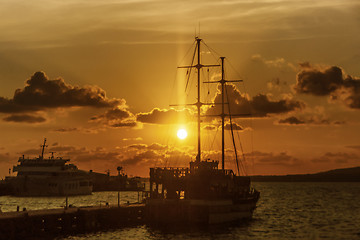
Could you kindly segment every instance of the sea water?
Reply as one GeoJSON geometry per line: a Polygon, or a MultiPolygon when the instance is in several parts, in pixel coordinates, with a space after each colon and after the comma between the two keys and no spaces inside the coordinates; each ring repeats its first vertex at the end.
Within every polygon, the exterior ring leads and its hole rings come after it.
{"type": "MultiPolygon", "coordinates": [[[[132,239],[136,240],[147,239],[159,239],[163,240],[176,239],[211,239],[215,240],[230,239],[329,239],[360,239],[360,183],[254,183],[255,188],[262,193],[252,220],[234,225],[212,226],[200,229],[154,229],[146,226],[128,227],[107,231],[103,231],[56,238],[61,239],[132,239]]],[[[22,198],[2,196],[0,202],[2,211],[15,211],[17,206],[24,207],[28,209],[59,208],[64,207],[66,200],[62,197],[40,198],[22,198]]],[[[68,197],[68,203],[77,206],[106,205],[106,203],[117,204],[118,198],[118,192],[98,192],[88,196],[68,197]]],[[[136,202],[139,196],[137,192],[121,192],[120,197],[121,203],[136,202]]]]}

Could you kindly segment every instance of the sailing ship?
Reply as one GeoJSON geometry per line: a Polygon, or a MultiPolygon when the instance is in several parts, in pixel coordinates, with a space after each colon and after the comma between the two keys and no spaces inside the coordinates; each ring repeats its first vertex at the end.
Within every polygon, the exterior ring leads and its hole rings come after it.
{"type": "Polygon", "coordinates": [[[34,158],[25,158],[24,155],[18,159],[19,164],[13,167],[13,172],[17,172],[17,177],[9,177],[5,180],[11,185],[12,193],[16,196],[60,196],[83,195],[88,195],[92,193],[92,182],[87,172],[80,170],[73,164],[69,164],[70,159],[56,158],[54,156],[54,151],[50,158],[44,158],[44,150],[46,146],[46,137],[42,146],[41,156],[34,158]]]}
{"type": "Polygon", "coordinates": [[[197,155],[195,160],[190,162],[190,166],[185,168],[175,167],[158,167],[150,169],[150,195],[146,200],[146,213],[150,223],[162,226],[185,224],[195,225],[198,224],[202,225],[234,222],[252,218],[253,213],[260,195],[258,191],[251,187],[251,182],[249,176],[239,176],[235,174],[233,170],[225,168],[225,151],[224,132],[225,118],[230,114],[225,114],[224,90],[227,82],[234,82],[225,80],[224,71],[224,57],[221,57],[221,65],[204,65],[201,62],[201,47],[202,39],[195,37],[196,45],[194,52],[193,63],[196,56],[198,62],[181,68],[193,68],[197,69],[197,102],[193,104],[197,109],[197,155]],[[221,168],[219,168],[219,161],[207,159],[202,159],[201,146],[201,108],[204,104],[200,98],[200,70],[204,67],[216,67],[221,66],[222,72],[221,80],[213,82],[221,83],[222,97],[222,112],[220,115],[222,122],[222,155],[221,168]]]}

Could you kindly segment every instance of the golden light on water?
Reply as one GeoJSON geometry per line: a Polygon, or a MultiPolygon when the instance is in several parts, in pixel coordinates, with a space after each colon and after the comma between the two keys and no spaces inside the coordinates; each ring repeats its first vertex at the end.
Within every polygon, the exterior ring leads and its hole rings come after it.
{"type": "Polygon", "coordinates": [[[184,129],[180,129],[177,131],[177,135],[179,139],[185,139],[186,138],[188,134],[186,130],[184,129]]]}

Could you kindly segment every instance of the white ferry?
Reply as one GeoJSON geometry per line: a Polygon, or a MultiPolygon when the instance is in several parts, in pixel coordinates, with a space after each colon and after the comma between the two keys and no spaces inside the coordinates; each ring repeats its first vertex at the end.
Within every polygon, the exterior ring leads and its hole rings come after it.
{"type": "Polygon", "coordinates": [[[70,159],[56,158],[53,155],[47,159],[43,157],[44,153],[44,149],[46,146],[46,139],[44,139],[44,143],[42,146],[42,152],[40,156],[36,158],[25,158],[24,155],[18,159],[19,164],[13,167],[13,172],[17,172],[17,176],[7,179],[11,185],[13,194],[17,196],[60,196],[83,195],[88,195],[92,193],[93,185],[88,172],[80,170],[73,164],[69,164],[70,159]]]}

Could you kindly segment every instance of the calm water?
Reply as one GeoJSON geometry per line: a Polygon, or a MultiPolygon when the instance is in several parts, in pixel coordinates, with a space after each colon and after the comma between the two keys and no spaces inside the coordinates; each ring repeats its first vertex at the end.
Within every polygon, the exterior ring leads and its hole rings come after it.
{"type": "MultiPolygon", "coordinates": [[[[254,183],[255,187],[261,191],[261,196],[252,221],[235,226],[227,226],[210,227],[206,229],[178,230],[155,230],[144,226],[125,228],[104,232],[100,232],[57,238],[58,239],[157,239],[163,240],[178,239],[211,239],[215,240],[230,239],[354,239],[360,239],[360,183],[254,183]]],[[[51,208],[56,208],[64,206],[65,198],[28,198],[0,197],[0,203],[3,211],[13,211],[19,205],[28,209],[51,208]]],[[[77,206],[98,205],[108,203],[117,205],[117,193],[111,192],[95,193],[91,196],[71,197],[68,203],[77,206]]],[[[128,201],[135,202],[139,198],[136,192],[121,192],[121,203],[128,201]]]]}

